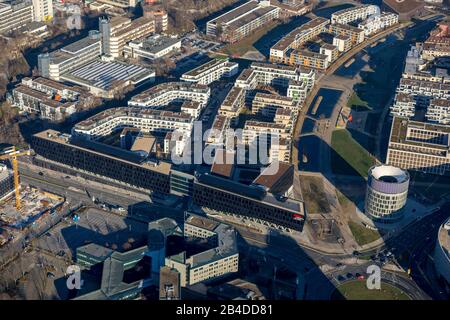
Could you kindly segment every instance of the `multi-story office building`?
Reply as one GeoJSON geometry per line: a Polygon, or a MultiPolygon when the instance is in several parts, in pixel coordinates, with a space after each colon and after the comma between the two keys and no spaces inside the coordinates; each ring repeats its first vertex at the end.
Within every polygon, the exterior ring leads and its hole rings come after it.
{"type": "Polygon", "coordinates": [[[53,17],[53,4],[52,0],[32,0],[34,12],[34,21],[48,21],[52,19],[53,17]]]}
{"type": "Polygon", "coordinates": [[[390,135],[386,163],[403,169],[419,171],[432,174],[443,175],[450,175],[450,127],[446,125],[434,124],[409,120],[406,118],[394,117],[390,135]]]}
{"type": "Polygon", "coordinates": [[[183,102],[187,100],[190,100],[198,102],[204,107],[208,102],[210,94],[210,89],[208,86],[194,83],[184,82],[169,82],[167,83],[159,84],[132,97],[128,102],[128,106],[133,106],[158,109],[167,105],[172,102],[183,102]]]}
{"type": "Polygon", "coordinates": [[[71,87],[49,79],[40,77],[35,79],[27,78],[22,79],[22,83],[14,88],[9,98],[10,103],[18,108],[22,112],[33,113],[37,114],[40,118],[47,119],[54,121],[62,121],[76,112],[78,108],[82,108],[88,104],[93,102],[93,97],[82,88],[76,87],[71,87]]]}
{"type": "Polygon", "coordinates": [[[440,279],[444,285],[447,292],[450,292],[450,217],[441,225],[438,232],[437,239],[433,254],[433,261],[435,269],[440,279]]]}
{"type": "Polygon", "coordinates": [[[237,247],[236,231],[230,226],[199,216],[190,214],[186,219],[184,225],[184,236],[208,241],[213,248],[187,257],[186,251],[173,256],[166,257],[165,261],[165,265],[178,271],[180,275],[180,283],[181,287],[190,286],[202,282],[215,279],[233,273],[238,272],[239,254],[237,247]]]}
{"type": "Polygon", "coordinates": [[[38,57],[38,68],[41,76],[54,80],[59,81],[61,76],[64,74],[98,58],[102,53],[102,43],[101,34],[96,31],[91,31],[89,36],[68,45],[58,50],[48,53],[40,54],[38,57]]]}
{"type": "Polygon", "coordinates": [[[174,37],[169,37],[161,35],[154,35],[149,37],[142,40],[137,40],[129,42],[124,48],[124,57],[143,58],[151,60],[159,59],[174,53],[178,52],[181,48],[181,39],[174,37]]]}
{"type": "Polygon", "coordinates": [[[204,64],[189,71],[183,74],[180,79],[185,81],[207,85],[215,81],[219,80],[223,77],[231,77],[237,74],[238,70],[238,63],[231,62],[227,59],[213,59],[204,64]]]}
{"type": "Polygon", "coordinates": [[[5,164],[1,163],[0,164],[0,199],[2,199],[8,196],[14,192],[14,178],[12,170],[9,169],[5,164]]]}
{"type": "Polygon", "coordinates": [[[300,66],[317,69],[322,70],[328,69],[329,63],[329,59],[327,55],[310,51],[308,50],[296,49],[291,51],[289,55],[289,59],[287,63],[290,65],[300,66]]]}
{"type": "Polygon", "coordinates": [[[398,23],[398,14],[385,12],[380,15],[373,15],[358,24],[358,28],[364,30],[366,37],[389,27],[398,23]]]}
{"type": "Polygon", "coordinates": [[[146,191],[154,191],[168,194],[170,191],[170,164],[162,161],[157,163],[144,160],[139,156],[132,152],[92,141],[72,137],[54,130],[46,130],[36,134],[32,137],[31,146],[37,155],[33,160],[35,164],[54,170],[72,174],[78,174],[88,179],[100,181],[104,183],[116,184],[146,191]]]}
{"type": "Polygon", "coordinates": [[[218,214],[231,215],[242,218],[244,217],[249,220],[263,224],[267,226],[289,231],[290,230],[301,231],[306,215],[304,203],[296,200],[272,194],[257,186],[249,186],[224,178],[210,174],[198,175],[194,183],[193,194],[193,201],[195,205],[206,208],[212,213],[218,214]]]}
{"type": "Polygon", "coordinates": [[[267,117],[274,118],[278,109],[288,109],[294,113],[298,113],[298,106],[293,99],[289,97],[272,94],[261,93],[259,91],[255,96],[252,103],[252,112],[256,114],[260,114],[267,117]]]}
{"type": "Polygon", "coordinates": [[[435,122],[441,124],[449,125],[450,123],[450,100],[446,99],[432,99],[427,109],[426,118],[427,120],[431,122],[435,122]]]}
{"type": "Polygon", "coordinates": [[[412,118],[415,114],[416,103],[413,97],[409,94],[402,93],[400,92],[395,95],[394,103],[393,104],[390,108],[390,114],[393,116],[398,116],[412,118]]]}
{"type": "Polygon", "coordinates": [[[116,131],[129,127],[137,128],[143,132],[164,132],[173,131],[176,129],[180,132],[189,136],[192,129],[192,123],[194,118],[190,115],[186,113],[179,113],[175,112],[149,109],[122,107],[124,108],[115,108],[106,110],[76,124],[72,130],[72,135],[81,136],[90,140],[95,140],[101,137],[107,136],[116,131]]]}
{"type": "Polygon", "coordinates": [[[134,40],[144,38],[155,32],[155,24],[154,20],[142,17],[133,20],[120,16],[116,16],[111,18],[100,18],[99,23],[99,29],[103,39],[103,53],[115,57],[121,57],[126,44],[134,40]]]}
{"type": "Polygon", "coordinates": [[[261,1],[251,0],[227,12],[226,13],[207,22],[206,30],[206,34],[213,37],[219,37],[222,41],[231,42],[235,42],[251,34],[251,32],[269,22],[279,17],[280,9],[271,5],[269,1],[261,1]]]}
{"type": "Polygon", "coordinates": [[[320,33],[324,31],[329,22],[329,20],[321,17],[317,17],[310,21],[295,29],[289,33],[276,43],[270,50],[270,61],[277,63],[285,63],[288,58],[288,52],[292,49],[297,49],[299,48],[308,41],[312,40],[317,37],[320,33]]]}
{"type": "Polygon", "coordinates": [[[381,165],[370,168],[368,175],[368,181],[365,202],[365,213],[375,221],[386,223],[393,223],[398,221],[403,218],[404,210],[407,200],[410,178],[408,172],[397,167],[386,165],[381,165]]]}
{"type": "Polygon", "coordinates": [[[33,5],[31,0],[15,0],[11,1],[0,2],[0,33],[7,33],[20,28],[33,21],[34,19],[34,14],[33,5]]]}
{"type": "Polygon", "coordinates": [[[327,31],[337,36],[339,35],[342,36],[346,36],[350,37],[350,41],[352,44],[352,46],[359,44],[363,42],[365,38],[365,31],[356,27],[349,25],[337,23],[333,24],[331,24],[327,27],[327,31]]]}
{"type": "Polygon", "coordinates": [[[331,19],[331,23],[334,24],[338,23],[341,24],[347,24],[354,21],[363,20],[367,18],[372,15],[380,15],[380,8],[375,5],[360,5],[362,6],[357,6],[341,10],[336,12],[332,14],[331,19]]]}

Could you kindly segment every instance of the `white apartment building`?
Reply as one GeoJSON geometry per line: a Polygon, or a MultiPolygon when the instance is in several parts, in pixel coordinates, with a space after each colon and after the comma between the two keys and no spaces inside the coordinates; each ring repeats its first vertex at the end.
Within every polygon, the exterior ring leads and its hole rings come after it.
{"type": "Polygon", "coordinates": [[[286,63],[287,54],[290,49],[296,49],[308,41],[312,40],[318,36],[322,32],[328,24],[329,20],[321,17],[317,17],[295,29],[278,41],[275,45],[271,47],[270,52],[270,61],[276,63],[286,63]]]}
{"type": "Polygon", "coordinates": [[[270,1],[261,1],[251,0],[207,22],[206,29],[206,34],[212,37],[219,37],[220,40],[228,42],[235,42],[251,34],[251,32],[269,22],[279,17],[280,9],[277,7],[271,5],[270,1]]]}
{"type": "Polygon", "coordinates": [[[363,6],[358,6],[345,9],[338,11],[332,14],[331,19],[332,24],[338,23],[343,24],[347,24],[354,21],[363,20],[367,18],[372,15],[379,14],[381,9],[375,5],[361,5],[363,6]]]}
{"type": "Polygon", "coordinates": [[[239,119],[239,115],[245,107],[245,90],[236,86],[231,89],[227,95],[218,111],[219,115],[225,116],[230,119],[230,125],[236,125],[239,119]]]}
{"type": "Polygon", "coordinates": [[[103,39],[103,53],[115,57],[119,57],[123,55],[123,51],[125,47],[129,42],[146,37],[155,32],[155,21],[146,17],[142,17],[132,20],[128,18],[120,16],[115,16],[110,19],[100,18],[99,21],[99,29],[103,39]]]}
{"type": "Polygon", "coordinates": [[[298,106],[292,98],[273,94],[268,94],[257,92],[253,100],[252,107],[252,113],[257,114],[261,114],[262,116],[274,118],[278,109],[287,109],[293,113],[298,113],[298,106]]]}
{"type": "Polygon", "coordinates": [[[403,117],[412,118],[415,114],[416,102],[413,97],[409,94],[401,93],[401,92],[396,94],[393,105],[390,108],[390,112],[391,116],[399,116],[403,117]]]}
{"type": "Polygon", "coordinates": [[[219,80],[223,77],[231,77],[237,74],[238,70],[238,63],[230,62],[229,59],[214,59],[183,74],[180,79],[185,81],[207,85],[215,81],[219,80]]]}
{"type": "Polygon", "coordinates": [[[431,99],[436,99],[434,98],[450,100],[450,84],[440,83],[439,82],[427,81],[408,79],[402,78],[397,88],[397,93],[404,93],[412,96],[415,101],[417,106],[422,107],[427,107],[429,104],[431,99]]]}
{"type": "Polygon", "coordinates": [[[8,97],[8,99],[12,105],[18,107],[21,112],[37,114],[40,118],[52,121],[62,121],[76,112],[78,107],[82,108],[83,105],[92,101],[93,97],[86,92],[82,88],[76,87],[71,87],[55,81],[44,78],[38,78],[34,79],[28,78],[24,78],[20,85],[16,86],[8,97]]]}
{"type": "Polygon", "coordinates": [[[53,1],[51,0],[32,0],[34,11],[34,21],[48,21],[52,19],[53,17],[53,1]]]}
{"type": "Polygon", "coordinates": [[[225,139],[226,135],[226,130],[231,127],[230,126],[230,119],[227,117],[223,115],[216,115],[210,131],[206,140],[206,143],[211,144],[215,144],[220,145],[224,144],[225,139]]]}
{"type": "Polygon", "coordinates": [[[34,14],[33,5],[30,0],[15,0],[17,1],[5,2],[0,2],[0,33],[7,33],[20,28],[33,21],[34,19],[34,14]]]}
{"type": "Polygon", "coordinates": [[[182,105],[181,108],[181,112],[187,113],[187,114],[191,115],[194,119],[198,119],[202,109],[202,104],[199,102],[190,100],[186,100],[182,105]]]}
{"type": "Polygon", "coordinates": [[[372,15],[367,19],[358,24],[358,28],[364,30],[365,36],[369,36],[373,34],[398,23],[398,14],[385,12],[380,15],[372,15]]]}
{"type": "Polygon", "coordinates": [[[287,92],[287,97],[289,97],[293,99],[296,103],[301,104],[306,100],[308,90],[307,81],[302,80],[296,81],[290,80],[287,92]]]}
{"type": "Polygon", "coordinates": [[[96,31],[91,31],[89,36],[68,45],[58,50],[48,53],[40,54],[38,57],[38,67],[40,75],[47,78],[58,81],[63,74],[70,71],[99,57],[102,53],[102,42],[100,33],[96,31]]]}
{"type": "Polygon", "coordinates": [[[182,102],[189,100],[200,103],[203,109],[205,107],[209,99],[210,93],[210,88],[207,86],[199,84],[186,82],[169,82],[167,83],[159,84],[134,96],[128,101],[128,105],[131,106],[141,107],[157,109],[165,106],[171,102],[182,102]]]}
{"type": "Polygon", "coordinates": [[[90,140],[95,140],[101,137],[109,135],[114,132],[129,127],[133,127],[147,133],[154,132],[169,132],[177,130],[184,135],[189,136],[191,132],[193,123],[193,117],[188,114],[166,111],[135,108],[124,107],[120,108],[115,108],[106,110],[76,124],[72,130],[72,135],[81,136],[90,140]]]}
{"type": "Polygon", "coordinates": [[[427,109],[426,118],[428,121],[446,125],[450,125],[450,100],[446,99],[432,99],[427,109]]]}
{"type": "Polygon", "coordinates": [[[258,137],[265,134],[270,142],[270,136],[276,136],[280,139],[290,139],[291,134],[284,124],[275,123],[271,122],[255,121],[246,121],[243,131],[243,143],[249,144],[253,141],[258,137]]]}

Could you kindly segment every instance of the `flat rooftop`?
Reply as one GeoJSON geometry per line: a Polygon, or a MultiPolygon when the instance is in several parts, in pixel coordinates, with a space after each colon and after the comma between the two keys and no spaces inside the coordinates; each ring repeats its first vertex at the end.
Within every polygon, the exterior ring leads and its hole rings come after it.
{"type": "Polygon", "coordinates": [[[147,78],[151,77],[155,73],[153,69],[145,68],[140,66],[116,61],[110,62],[99,60],[95,60],[61,76],[62,78],[68,81],[75,82],[75,83],[98,88],[105,90],[110,90],[117,86],[119,83],[130,82],[134,84],[142,81],[147,78]]]}
{"type": "Polygon", "coordinates": [[[272,48],[273,49],[283,51],[287,50],[292,44],[295,41],[300,37],[311,32],[315,31],[314,29],[322,25],[323,24],[328,23],[329,19],[318,17],[311,20],[290,32],[276,43],[272,48]]]}
{"type": "Polygon", "coordinates": [[[70,140],[71,136],[67,134],[63,134],[55,130],[49,129],[38,133],[33,136],[46,140],[64,145],[87,152],[91,153],[117,161],[140,167],[157,172],[168,175],[170,172],[171,164],[166,162],[161,161],[158,163],[151,163],[145,162],[141,163],[137,163],[103,153],[90,149],[77,145],[71,143],[70,140]]]}
{"type": "Polygon", "coordinates": [[[450,150],[450,143],[449,139],[450,135],[450,126],[429,123],[425,122],[413,121],[406,118],[398,117],[394,117],[391,130],[391,134],[389,144],[390,149],[391,147],[391,143],[397,143],[421,147],[424,147],[437,150],[446,151],[450,150]],[[415,129],[424,130],[429,132],[436,136],[441,138],[442,144],[433,143],[429,143],[424,141],[414,141],[408,137],[408,129],[415,129]]]}
{"type": "Polygon", "coordinates": [[[221,59],[213,59],[209,61],[187,72],[182,75],[185,76],[189,76],[194,77],[207,71],[219,65],[226,63],[228,63],[228,59],[225,60],[221,59]]]}
{"type": "Polygon", "coordinates": [[[208,23],[215,23],[216,25],[221,24],[228,24],[238,18],[246,14],[250,11],[256,9],[259,5],[258,1],[257,1],[251,0],[253,1],[249,1],[242,5],[229,11],[222,15],[209,21],[208,23]]]}

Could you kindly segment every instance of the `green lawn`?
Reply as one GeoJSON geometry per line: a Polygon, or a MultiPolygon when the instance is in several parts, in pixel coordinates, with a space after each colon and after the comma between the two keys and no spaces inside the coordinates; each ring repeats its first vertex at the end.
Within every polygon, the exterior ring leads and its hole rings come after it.
{"type": "Polygon", "coordinates": [[[348,130],[344,129],[338,129],[333,132],[331,144],[332,149],[336,152],[332,154],[332,169],[335,174],[354,175],[357,173],[363,177],[367,177],[369,168],[375,164],[374,158],[356,141],[352,137],[348,130]]]}
{"type": "Polygon", "coordinates": [[[374,290],[369,290],[366,285],[366,280],[355,280],[353,281],[346,282],[338,287],[332,296],[332,300],[340,300],[344,299],[349,300],[412,300],[409,296],[399,289],[389,284],[382,282],[380,290],[372,289],[374,290]]]}
{"type": "Polygon", "coordinates": [[[223,49],[219,50],[226,54],[233,56],[241,56],[245,55],[249,51],[257,51],[254,45],[257,41],[271,30],[280,24],[280,21],[272,21],[263,27],[258,29],[249,36],[235,43],[226,45],[223,49]]]}
{"type": "Polygon", "coordinates": [[[356,92],[353,92],[348,101],[347,104],[348,107],[356,111],[362,111],[371,110],[367,102],[361,99],[356,92]]]}
{"type": "Polygon", "coordinates": [[[364,226],[360,223],[355,222],[350,220],[348,223],[351,231],[356,242],[361,246],[372,242],[380,238],[380,234],[377,231],[369,229],[364,226]]]}

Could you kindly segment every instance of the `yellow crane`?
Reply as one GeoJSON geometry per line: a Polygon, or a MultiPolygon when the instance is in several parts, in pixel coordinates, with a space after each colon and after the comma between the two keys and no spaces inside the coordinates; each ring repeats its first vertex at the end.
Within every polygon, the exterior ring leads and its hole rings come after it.
{"type": "Polygon", "coordinates": [[[16,150],[16,149],[15,145],[11,147],[4,150],[0,153],[0,160],[10,160],[12,164],[14,176],[14,185],[15,191],[16,209],[20,210],[21,205],[20,200],[20,192],[18,165],[17,158],[21,156],[27,155],[31,155],[29,150],[24,151],[16,150]]]}

